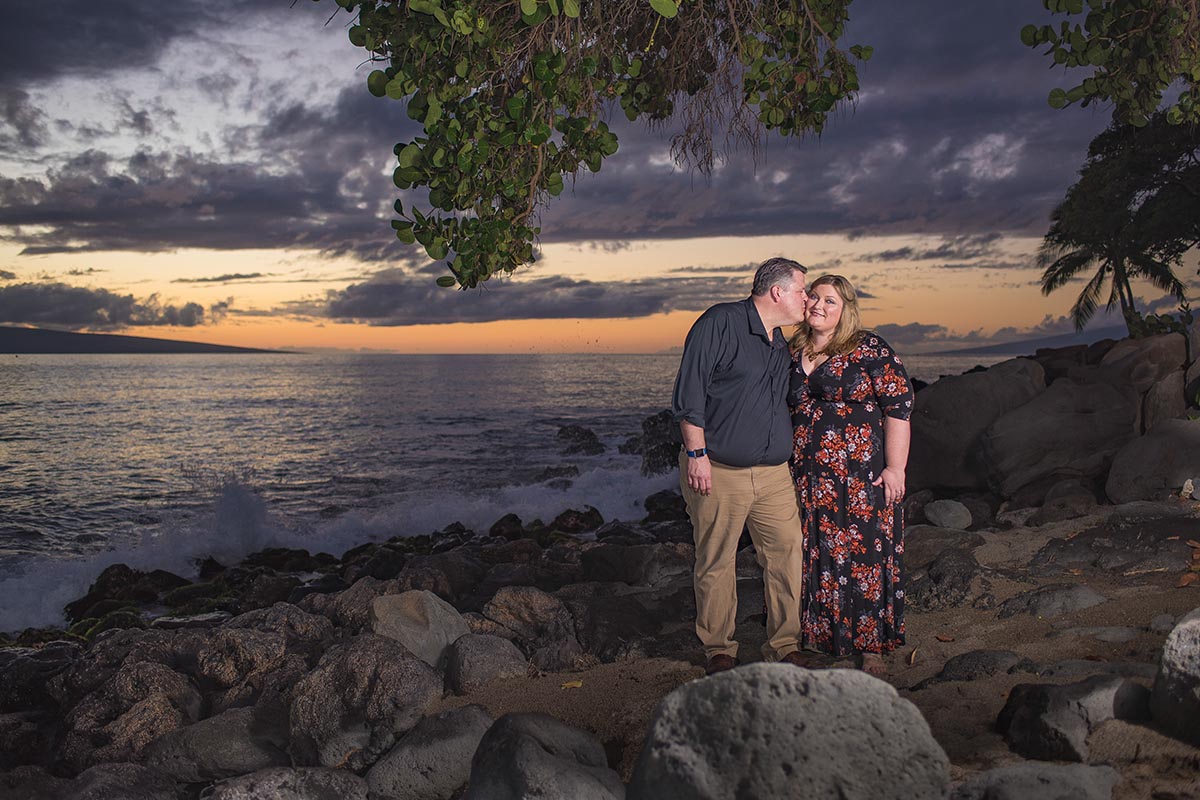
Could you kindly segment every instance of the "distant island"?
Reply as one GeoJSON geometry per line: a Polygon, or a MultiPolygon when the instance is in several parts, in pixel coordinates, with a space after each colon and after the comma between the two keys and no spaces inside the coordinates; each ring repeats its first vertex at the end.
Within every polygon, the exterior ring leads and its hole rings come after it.
{"type": "Polygon", "coordinates": [[[1044,348],[1058,348],[1079,345],[1089,345],[1104,339],[1114,339],[1119,340],[1127,337],[1128,333],[1124,326],[1113,326],[1057,335],[999,344],[933,352],[924,352],[919,354],[924,356],[981,355],[1006,354],[1023,355],[1032,355],[1034,351],[1044,348]]]}
{"type": "Polygon", "coordinates": [[[0,354],[156,354],[219,353],[275,353],[279,351],[142,337],[107,334],[77,333],[53,330],[5,326],[0,326],[0,354]]]}

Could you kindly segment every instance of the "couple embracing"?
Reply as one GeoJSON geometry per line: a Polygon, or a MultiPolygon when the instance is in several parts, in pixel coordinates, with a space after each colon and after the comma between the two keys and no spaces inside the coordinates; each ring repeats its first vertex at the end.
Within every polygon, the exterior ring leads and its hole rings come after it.
{"type": "Polygon", "coordinates": [[[862,329],[854,287],[842,276],[824,275],[806,286],[807,268],[790,259],[772,258],[757,269],[749,299],[714,305],[697,320],[687,336],[673,397],[673,411],[685,442],[680,457],[681,487],[693,527],[695,550],[696,631],[704,649],[708,675],[736,667],[736,552],[743,528],[748,529],[763,570],[767,626],[764,659],[805,666],[803,650],[859,658],[859,667],[878,676],[884,673],[883,655],[904,644],[902,510],[913,391],[899,358],[878,335],[862,329]]]}

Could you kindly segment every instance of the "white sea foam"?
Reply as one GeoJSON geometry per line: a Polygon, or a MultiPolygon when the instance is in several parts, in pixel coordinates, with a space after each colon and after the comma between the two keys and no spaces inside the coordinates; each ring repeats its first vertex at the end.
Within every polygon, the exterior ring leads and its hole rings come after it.
{"type": "Polygon", "coordinates": [[[525,523],[539,518],[547,522],[566,509],[594,505],[605,519],[639,520],[645,514],[641,501],[651,493],[678,485],[675,473],[648,478],[641,476],[629,457],[628,466],[612,464],[580,473],[566,489],[547,485],[515,486],[480,494],[430,492],[383,498],[372,511],[352,511],[334,520],[283,519],[270,512],[265,502],[251,489],[232,479],[219,488],[209,512],[196,517],[165,522],[152,534],[102,552],[70,558],[37,557],[19,564],[19,574],[0,581],[0,630],[8,632],[34,627],[64,624],[63,606],[85,595],[89,586],[104,569],[119,562],[140,570],[161,568],[194,579],[198,561],[210,556],[225,564],[234,564],[253,552],[270,547],[287,547],[328,552],[339,556],[352,546],[398,536],[431,533],[457,521],[474,530],[484,531],[505,513],[516,513],[525,523]]]}

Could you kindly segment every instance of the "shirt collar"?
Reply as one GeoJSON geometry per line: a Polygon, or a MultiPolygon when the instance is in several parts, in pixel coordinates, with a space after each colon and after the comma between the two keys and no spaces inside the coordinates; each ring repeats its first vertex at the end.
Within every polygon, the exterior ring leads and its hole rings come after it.
{"type": "Polygon", "coordinates": [[[774,348],[787,347],[786,340],[780,328],[776,327],[774,337],[769,336],[755,304],[752,296],[743,301],[747,308],[747,314],[750,333],[760,337],[774,348]]]}

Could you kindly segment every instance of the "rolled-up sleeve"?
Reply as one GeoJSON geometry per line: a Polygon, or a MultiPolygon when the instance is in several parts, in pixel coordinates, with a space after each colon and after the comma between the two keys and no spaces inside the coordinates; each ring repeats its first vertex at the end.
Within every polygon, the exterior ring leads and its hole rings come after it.
{"type": "Polygon", "coordinates": [[[696,321],[690,330],[685,341],[680,367],[674,387],[672,402],[672,412],[676,422],[686,421],[700,428],[705,428],[707,399],[714,371],[721,356],[723,341],[721,334],[722,323],[711,314],[705,314],[696,321]]]}

